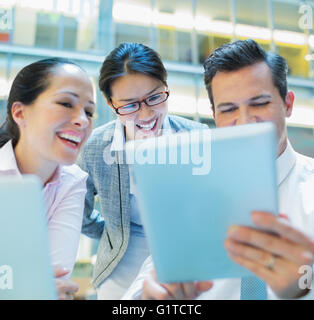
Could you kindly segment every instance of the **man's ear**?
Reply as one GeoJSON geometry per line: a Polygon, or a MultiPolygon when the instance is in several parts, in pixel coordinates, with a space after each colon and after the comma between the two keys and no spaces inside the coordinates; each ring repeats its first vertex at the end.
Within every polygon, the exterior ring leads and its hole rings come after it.
{"type": "Polygon", "coordinates": [[[23,103],[19,102],[14,102],[11,108],[11,114],[13,119],[17,124],[20,128],[21,127],[25,126],[25,110],[26,106],[23,103]]]}
{"type": "Polygon", "coordinates": [[[288,92],[285,99],[285,107],[286,105],[285,115],[286,117],[290,117],[292,113],[294,101],[295,97],[293,92],[292,91],[288,91],[288,92]]]}
{"type": "Polygon", "coordinates": [[[212,104],[211,106],[213,118],[216,122],[215,109],[215,108],[212,104]]]}
{"type": "Polygon", "coordinates": [[[212,114],[214,121],[216,121],[215,107],[213,103],[210,102],[210,106],[212,114]]]}

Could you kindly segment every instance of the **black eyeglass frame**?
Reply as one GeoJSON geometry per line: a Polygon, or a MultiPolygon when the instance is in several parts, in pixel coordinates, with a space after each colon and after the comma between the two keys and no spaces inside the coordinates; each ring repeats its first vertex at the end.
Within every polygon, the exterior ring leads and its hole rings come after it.
{"type": "Polygon", "coordinates": [[[114,106],[111,99],[110,98],[110,102],[112,106],[117,114],[123,116],[132,114],[140,110],[141,106],[143,102],[148,106],[155,106],[162,103],[166,101],[169,97],[170,92],[169,91],[167,87],[166,90],[151,95],[145,98],[140,101],[137,101],[123,105],[124,106],[116,107],[114,106]],[[165,100],[162,101],[155,104],[148,104],[146,100],[158,94],[166,94],[166,96],[165,100]],[[119,109],[120,109],[130,104],[135,104],[136,102],[139,106],[138,109],[129,113],[123,114],[119,113],[119,109]]]}

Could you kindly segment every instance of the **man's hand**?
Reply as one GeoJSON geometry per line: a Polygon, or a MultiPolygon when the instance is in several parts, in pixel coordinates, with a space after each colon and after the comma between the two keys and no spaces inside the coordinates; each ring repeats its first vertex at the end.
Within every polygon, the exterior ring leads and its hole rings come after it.
{"type": "Polygon", "coordinates": [[[173,299],[182,300],[189,300],[197,298],[201,293],[206,291],[210,289],[213,285],[212,281],[206,281],[183,283],[174,283],[162,284],[157,281],[156,276],[154,270],[152,270],[148,278],[143,282],[143,288],[142,299],[153,300],[175,300],[173,299]]]}
{"type": "Polygon", "coordinates": [[[280,298],[297,298],[307,294],[308,289],[301,289],[298,285],[298,281],[300,277],[299,268],[303,265],[308,265],[312,266],[314,259],[314,241],[310,238],[292,226],[286,221],[269,213],[263,212],[253,212],[252,219],[255,225],[268,231],[264,231],[242,226],[237,226],[231,227],[228,231],[228,236],[225,242],[225,246],[231,259],[237,263],[250,270],[265,281],[280,298]]]}
{"type": "Polygon", "coordinates": [[[69,270],[61,268],[56,268],[54,269],[55,277],[55,284],[57,289],[58,295],[58,299],[61,300],[73,300],[73,294],[78,291],[78,285],[74,282],[70,280],[60,279],[62,277],[68,274],[69,270]]]}

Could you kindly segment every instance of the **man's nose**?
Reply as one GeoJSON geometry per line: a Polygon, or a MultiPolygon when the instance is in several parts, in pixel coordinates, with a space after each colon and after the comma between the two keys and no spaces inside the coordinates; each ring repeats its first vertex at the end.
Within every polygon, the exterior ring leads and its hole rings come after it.
{"type": "Polygon", "coordinates": [[[239,112],[236,124],[239,125],[247,124],[251,123],[255,123],[256,122],[256,118],[252,113],[249,108],[250,107],[244,106],[239,108],[239,112]]]}

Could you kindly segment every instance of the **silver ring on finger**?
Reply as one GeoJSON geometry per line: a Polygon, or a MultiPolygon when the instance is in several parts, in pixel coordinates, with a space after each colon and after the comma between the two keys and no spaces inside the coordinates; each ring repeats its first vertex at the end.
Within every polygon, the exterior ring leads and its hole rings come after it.
{"type": "Polygon", "coordinates": [[[268,262],[267,262],[266,266],[269,270],[273,270],[275,266],[275,262],[276,258],[274,255],[270,255],[272,256],[270,257],[268,262]]]}

